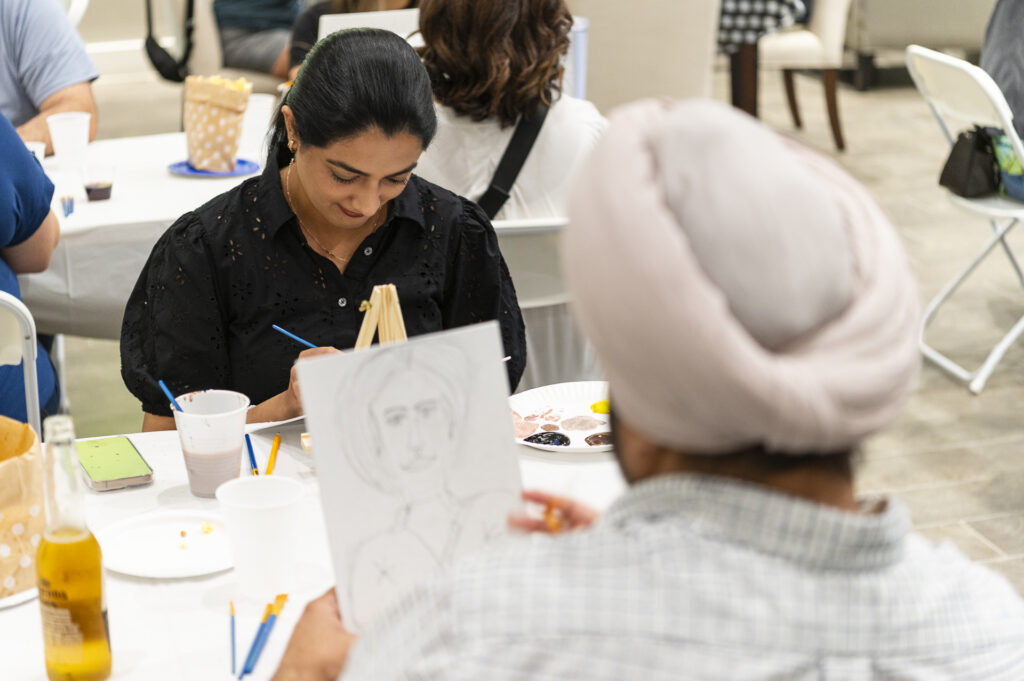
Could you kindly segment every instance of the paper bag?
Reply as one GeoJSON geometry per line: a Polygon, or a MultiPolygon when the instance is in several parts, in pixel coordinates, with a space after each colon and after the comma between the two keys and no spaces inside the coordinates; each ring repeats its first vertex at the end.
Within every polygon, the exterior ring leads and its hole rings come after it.
{"type": "Polygon", "coordinates": [[[4,598],[36,586],[36,551],[45,526],[45,515],[43,507],[42,470],[42,453],[38,438],[29,425],[0,416],[0,598],[4,598]]]}
{"type": "Polygon", "coordinates": [[[221,172],[234,171],[236,155],[241,137],[243,119],[253,85],[241,78],[232,82],[216,76],[208,78],[197,76],[188,76],[186,80],[184,118],[189,163],[194,169],[221,172]]]}

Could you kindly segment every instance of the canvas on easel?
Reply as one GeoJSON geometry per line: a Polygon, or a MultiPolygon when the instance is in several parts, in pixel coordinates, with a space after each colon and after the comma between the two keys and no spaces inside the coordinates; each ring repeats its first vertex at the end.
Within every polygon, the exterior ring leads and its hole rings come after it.
{"type": "MultiPolygon", "coordinates": [[[[499,328],[495,321],[339,354],[300,360],[297,371],[316,465],[343,621],[352,631],[361,631],[409,588],[459,556],[507,535],[507,513],[520,507],[520,475],[507,405],[508,385],[499,328]]],[[[370,304],[367,319],[377,309],[376,322],[384,340],[392,338],[397,321],[384,298],[370,304]]]]}

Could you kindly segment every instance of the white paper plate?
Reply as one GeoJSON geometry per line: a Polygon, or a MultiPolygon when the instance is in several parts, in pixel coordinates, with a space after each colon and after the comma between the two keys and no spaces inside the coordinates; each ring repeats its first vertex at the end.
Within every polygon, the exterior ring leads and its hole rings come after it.
{"type": "Polygon", "coordinates": [[[108,570],[132,576],[161,579],[192,577],[216,573],[232,568],[227,533],[223,520],[214,513],[184,510],[155,512],[116,523],[100,530],[96,535],[101,547],[104,565],[108,570]],[[202,530],[204,520],[213,529],[204,535],[202,530]]]}
{"type": "MultiPolygon", "coordinates": [[[[593,413],[590,408],[593,403],[608,398],[608,386],[606,381],[587,381],[556,384],[540,387],[510,396],[509,401],[510,408],[524,418],[549,412],[549,416],[537,423],[556,423],[560,426],[558,432],[570,437],[570,444],[566,446],[536,444],[517,438],[518,443],[552,453],[580,455],[608,452],[612,449],[611,445],[588,445],[584,439],[592,434],[610,431],[609,415],[593,413]],[[561,427],[562,421],[577,416],[588,416],[600,419],[603,423],[598,427],[584,431],[566,430],[561,427]]],[[[606,460],[608,456],[600,456],[600,460],[606,460]]]]}
{"type": "Polygon", "coordinates": [[[13,595],[0,599],[0,610],[17,606],[35,599],[38,595],[37,590],[35,587],[31,588],[13,595]]]}

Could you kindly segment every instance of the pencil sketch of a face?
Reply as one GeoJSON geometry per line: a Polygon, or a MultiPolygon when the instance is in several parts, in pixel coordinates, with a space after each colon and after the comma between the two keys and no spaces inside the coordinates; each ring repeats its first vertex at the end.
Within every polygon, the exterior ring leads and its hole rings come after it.
{"type": "Polygon", "coordinates": [[[411,369],[399,380],[392,380],[373,396],[369,405],[373,428],[380,447],[382,459],[392,461],[403,476],[424,475],[443,468],[438,465],[453,449],[457,427],[452,396],[445,393],[445,387],[436,376],[425,370],[411,369]]]}
{"type": "Polygon", "coordinates": [[[351,609],[347,615],[361,628],[379,603],[387,601],[403,585],[410,584],[464,552],[464,547],[477,547],[503,534],[506,514],[516,498],[505,490],[476,490],[468,494],[450,488],[460,466],[471,463],[463,434],[468,427],[468,398],[474,380],[465,353],[457,346],[434,343],[390,346],[381,350],[338,384],[336,440],[355,474],[389,501],[378,507],[386,519],[386,527],[370,531],[347,555],[349,584],[340,586],[348,591],[351,609]]]}
{"type": "Polygon", "coordinates": [[[349,443],[344,449],[355,469],[364,480],[384,493],[410,500],[439,493],[449,470],[461,457],[459,432],[466,418],[465,410],[469,376],[462,353],[456,348],[436,346],[394,346],[365,364],[338,390],[348,397],[338,401],[344,407],[339,415],[339,441],[349,443]]]}

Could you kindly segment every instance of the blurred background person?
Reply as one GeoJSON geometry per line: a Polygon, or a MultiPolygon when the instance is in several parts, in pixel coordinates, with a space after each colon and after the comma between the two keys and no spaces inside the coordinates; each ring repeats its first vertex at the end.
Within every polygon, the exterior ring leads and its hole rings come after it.
{"type": "MultiPolygon", "coordinates": [[[[491,217],[498,220],[558,217],[566,216],[568,193],[577,172],[607,124],[594,105],[566,94],[561,88],[573,19],[564,0],[422,0],[420,4],[420,29],[425,46],[419,51],[430,76],[437,105],[438,131],[433,144],[423,155],[417,172],[426,179],[479,202],[485,194],[521,120],[535,115],[542,105],[548,112],[503,205],[491,217]]],[[[520,388],[601,377],[594,353],[576,328],[568,303],[524,308],[530,356],[520,388]]],[[[501,240],[502,251],[515,278],[517,272],[542,272],[558,280],[558,235],[552,231],[545,239],[533,238],[524,243],[514,237],[501,240]]],[[[525,304],[525,280],[516,283],[525,304]]]]}
{"type": "Polygon", "coordinates": [[[99,75],[78,33],[68,20],[66,13],[56,0],[1,0],[0,5],[0,112],[16,127],[18,135],[25,141],[37,141],[47,143],[47,153],[53,153],[46,118],[56,112],[83,111],[91,114],[90,141],[96,138],[98,117],[91,84],[99,75]]]}
{"type": "Polygon", "coordinates": [[[417,0],[329,0],[309,6],[294,23],[289,50],[289,79],[294,79],[305,57],[318,39],[320,18],[326,14],[335,14],[404,9],[417,7],[417,0]]]}
{"type": "Polygon", "coordinates": [[[292,28],[302,9],[302,0],[214,0],[214,10],[220,34],[224,66],[266,73],[284,79],[288,73],[288,44],[292,28]]]}
{"type": "Polygon", "coordinates": [[[981,53],[980,66],[991,76],[1002,92],[1013,113],[1014,126],[1020,136],[1024,138],[1024,42],[1021,38],[1024,33],[1024,3],[1019,0],[997,0],[987,25],[981,53]]]}

